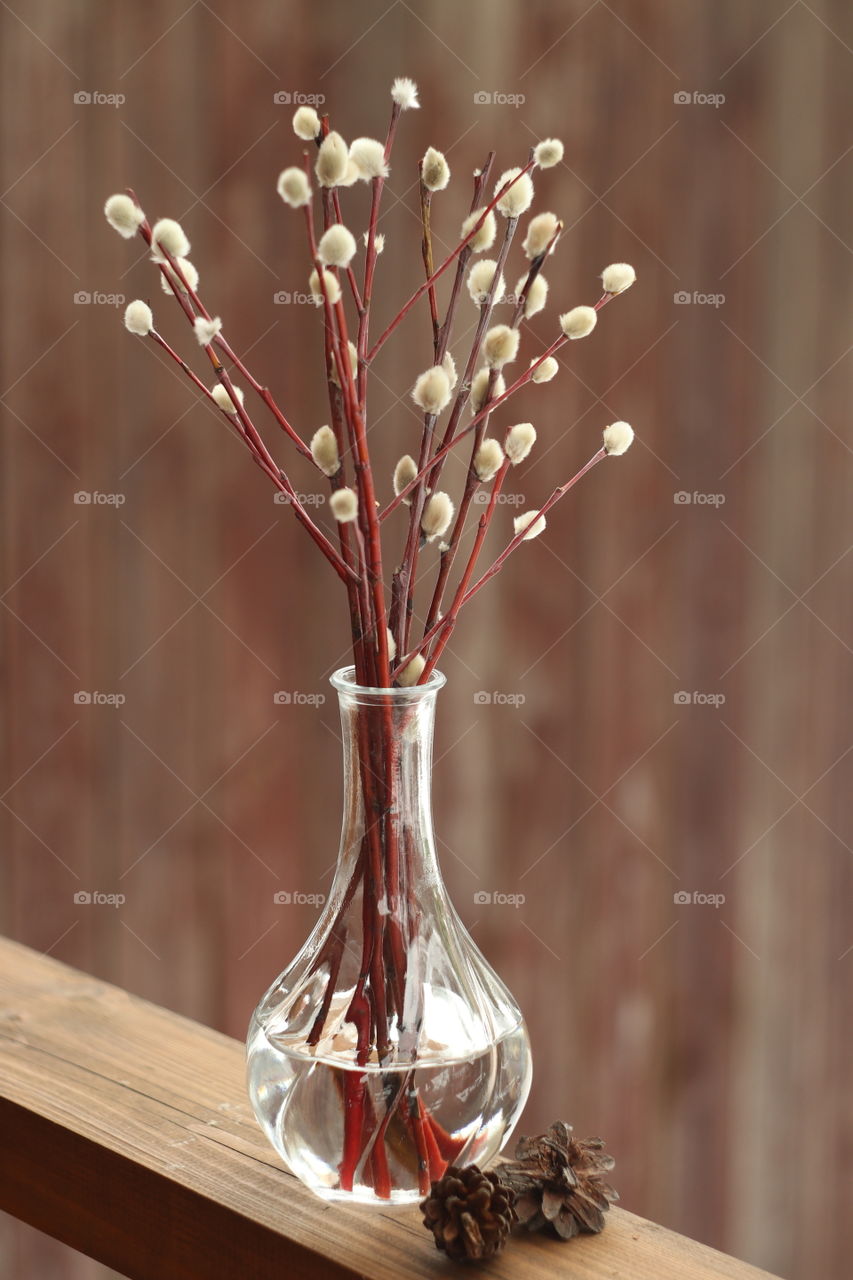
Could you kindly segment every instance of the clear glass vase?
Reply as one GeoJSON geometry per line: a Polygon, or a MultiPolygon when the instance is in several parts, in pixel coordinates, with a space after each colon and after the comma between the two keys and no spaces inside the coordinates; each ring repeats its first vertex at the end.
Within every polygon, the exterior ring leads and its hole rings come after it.
{"type": "Polygon", "coordinates": [[[303,948],[265,994],[253,1014],[248,1037],[248,1090],[258,1121],[286,1164],[307,1186],[326,1199],[383,1204],[416,1202],[449,1163],[486,1162],[503,1146],[519,1117],[531,1085],[531,1061],[527,1031],[515,1001],[476,947],[450,903],[436,860],[431,815],[431,762],[435,702],[445,678],[436,671],[423,686],[382,690],[358,687],[351,667],[331,678],[340,701],[344,762],[344,818],[336,873],[325,909],[303,948]]]}

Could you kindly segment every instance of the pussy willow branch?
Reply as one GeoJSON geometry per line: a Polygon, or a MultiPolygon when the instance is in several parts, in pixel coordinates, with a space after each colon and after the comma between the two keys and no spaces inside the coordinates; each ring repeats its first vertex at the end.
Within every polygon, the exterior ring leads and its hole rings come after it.
{"type": "MultiPolygon", "coordinates": [[[[257,450],[252,440],[247,436],[239,419],[230,411],[222,414],[239,439],[247,446],[254,461],[280,491],[288,496],[286,487],[282,480],[278,468],[271,469],[267,461],[257,450]]],[[[210,403],[218,417],[222,411],[208,387],[202,381],[189,367],[183,359],[153,327],[147,336],[157,345],[160,346],[181,369],[188,378],[210,403]]]]}
{"type": "Polygon", "coordinates": [[[492,199],[483,209],[480,217],[468,233],[433,273],[410,297],[389,324],[366,355],[366,363],[370,364],[378,352],[412,308],[434,283],[438,280],[475,236],[485,220],[486,216],[495,208],[501,198],[527,173],[534,167],[534,160],[530,159],[518,173],[498,190],[492,199]]]}
{"type": "MultiPolygon", "coordinates": [[[[480,314],[464,376],[442,441],[442,447],[451,438],[470,394],[471,379],[493,311],[498,287],[518,223],[518,218],[507,218],[493,277],[487,297],[480,309],[480,314]]],[[[479,483],[475,469],[475,457],[487,429],[489,417],[486,413],[475,432],[464,491],[458,507],[448,548],[441,553],[439,572],[433,599],[437,612],[444,586],[455,556],[455,547],[466,522],[471,502],[479,483]]],[[[488,407],[498,375],[497,369],[489,372],[483,407],[488,407]]],[[[423,488],[437,487],[443,464],[439,461],[424,482],[423,488]]],[[[408,647],[408,632],[405,637],[405,647],[408,647]]]]}
{"type": "MultiPolygon", "coordinates": [[[[323,188],[322,189],[323,202],[324,231],[335,222],[343,224],[343,220],[339,196],[337,188],[323,188]]],[[[362,310],[362,301],[354,271],[351,265],[346,268],[347,277],[357,313],[360,314],[362,310]]],[[[318,149],[322,141],[328,134],[330,130],[329,117],[326,113],[321,119],[321,129],[316,141],[318,149]]]]}
{"type": "MultiPolygon", "coordinates": [[[[474,584],[461,593],[447,614],[439,619],[417,647],[401,661],[401,668],[437,636],[439,636],[427,666],[431,670],[439,659],[450,637],[462,608],[481,590],[483,586],[501,570],[509,557],[525,539],[526,529],[514,536],[491,565],[474,584]]],[[[570,480],[555,489],[537,513],[537,518],[546,516],[556,503],[570,491],[592,468],[609,455],[602,446],[570,480]]],[[[419,683],[428,678],[426,666],[419,683]]]]}
{"type": "MultiPolygon", "coordinates": [[[[452,330],[459,298],[467,266],[473,253],[472,245],[468,243],[461,250],[457,258],[457,265],[447,309],[440,333],[438,346],[436,352],[436,364],[441,363],[446,355],[452,330]]],[[[469,214],[473,214],[480,204],[483,192],[487,186],[496,152],[490,151],[483,166],[475,175],[473,191],[469,214]]]]}
{"type": "MultiPolygon", "coordinates": [[[[382,572],[381,548],[374,487],[367,446],[365,425],[349,351],[349,338],[344,307],[340,298],[333,306],[329,300],[323,266],[318,257],[310,203],[306,208],[306,224],[312,258],[323,300],[326,333],[331,337],[334,359],[343,400],[344,414],[349,430],[358,499],[357,520],[360,536],[361,562],[367,587],[368,613],[364,614],[365,592],[361,591],[361,609],[364,627],[369,637],[372,633],[375,656],[374,675],[376,683],[384,687],[391,680],[382,572]]],[[[304,160],[308,169],[307,154],[304,160]]]]}
{"type": "MultiPolygon", "coordinates": [[[[363,305],[359,318],[357,345],[359,360],[358,382],[359,396],[362,412],[366,410],[367,375],[370,311],[377,256],[376,237],[379,211],[385,180],[382,176],[371,180],[372,194],[367,236],[363,291],[363,305]]],[[[395,100],[392,107],[384,150],[384,158],[387,167],[390,158],[401,108],[395,100]]]]}
{"type": "MultiPolygon", "coordinates": [[[[420,525],[427,494],[427,487],[424,481],[410,501],[408,523],[402,558],[392,578],[392,596],[389,623],[400,653],[408,646],[410,625],[413,608],[413,596],[420,539],[420,525]]],[[[464,273],[472,252],[469,245],[458,255],[457,268],[444,322],[436,338],[434,356],[436,364],[441,364],[446,354],[464,273]]],[[[430,456],[433,444],[436,415],[425,414],[417,468],[424,467],[430,456]]],[[[470,213],[474,212],[484,189],[494,156],[493,151],[488,157],[485,165],[475,180],[470,213]]],[[[468,384],[476,355],[476,351],[469,360],[466,372],[468,384]]],[[[459,404],[462,387],[455,400],[459,404]]]]}
{"type": "MultiPolygon", "coordinates": [[[[432,470],[436,462],[442,459],[482,421],[483,417],[491,413],[524,386],[529,384],[536,369],[549,357],[571,340],[562,334],[548,346],[508,388],[474,416],[471,421],[444,445],[439,450],[428,465],[417,473],[412,479],[386,506],[379,514],[380,521],[386,519],[405,499],[410,493],[432,470]]],[[[614,297],[619,295],[605,294],[594,306],[594,310],[599,311],[614,297]]]]}
{"type": "MultiPolygon", "coordinates": [[[[489,415],[485,416],[476,433],[464,492],[446,550],[441,555],[438,575],[424,629],[425,635],[440,615],[444,591],[455,560],[471,503],[480,483],[474,465],[477,451],[488,429],[489,415]]],[[[554,249],[562,231],[562,223],[558,227],[542,252],[532,261],[513,314],[510,327],[517,331],[520,327],[529,293],[533,282],[540,272],[544,261],[554,249]]],[[[489,378],[485,398],[484,408],[489,407],[496,379],[494,371],[489,378]]],[[[473,553],[475,561],[482,543],[477,542],[473,553]]],[[[486,523],[486,528],[492,517],[491,513],[486,523]]],[[[501,473],[501,482],[506,472],[501,473]]],[[[490,513],[494,510],[490,504],[490,513]]]]}
{"type": "MultiPolygon", "coordinates": [[[[342,580],[346,582],[353,574],[340,555],[305,510],[287,476],[271,456],[238,396],[228,373],[210,344],[203,347],[207,354],[217,378],[223,386],[231,401],[234,412],[242,430],[242,436],[253,454],[263,461],[264,469],[279,489],[287,494],[295,515],[342,580]]],[[[195,291],[191,289],[176,259],[163,246],[157,246],[165,260],[156,264],[191,325],[197,317],[193,307],[197,307],[203,318],[210,319],[195,291]]],[[[151,247],[151,230],[146,218],[139,227],[139,233],[147,246],[151,247]]],[[[184,368],[184,361],[178,361],[184,368]]]]}
{"type": "MultiPolygon", "coordinates": [[[[570,480],[555,489],[547,500],[538,510],[537,517],[544,516],[591,470],[609,455],[602,446],[570,480]]],[[[461,601],[462,606],[466,603],[493,577],[502,569],[507,559],[525,539],[525,530],[514,537],[492,564],[466,592],[461,601]]]]}
{"type": "MultiPolygon", "coordinates": [[[[428,490],[437,486],[441,467],[434,471],[430,471],[411,499],[409,533],[401,568],[394,584],[400,595],[395,603],[399,610],[399,626],[398,647],[401,652],[408,647],[420,545],[420,523],[428,490]]],[[[518,220],[510,218],[507,222],[495,272],[485,301],[480,308],[480,314],[464,372],[460,378],[457,392],[442,444],[451,436],[469,398],[471,381],[479,356],[482,343],[493,309],[498,285],[518,220]]],[[[432,446],[436,418],[427,419],[418,466],[419,471],[426,465],[432,446]]]]}
{"type": "MultiPolygon", "coordinates": [[[[346,458],[346,447],[349,442],[344,440],[344,416],[340,387],[335,385],[332,375],[335,366],[333,317],[318,256],[313,220],[313,207],[310,202],[304,209],[309,252],[323,290],[324,324],[324,355],[331,421],[340,464],[337,472],[330,477],[330,486],[333,492],[347,485],[346,458]]],[[[349,524],[345,522],[337,522],[342,559],[357,576],[357,582],[346,582],[356,676],[360,683],[367,684],[375,677],[369,644],[369,611],[363,590],[366,569],[353,552],[349,524]]],[[[324,215],[327,225],[330,212],[329,203],[324,200],[324,215]]]]}
{"type": "MultiPolygon", "coordinates": [[[[311,460],[310,450],[281,410],[268,388],[259,383],[226,341],[222,334],[217,334],[214,340],[217,345],[234,365],[252,388],[260,397],[279,425],[295,445],[304,458],[311,460]]],[[[182,273],[178,273],[185,287],[188,296],[198,315],[208,321],[212,318],[201,301],[196,291],[190,288],[182,273]]],[[[139,233],[150,249],[151,246],[151,233],[147,220],[139,227],[139,233]]],[[[191,324],[196,316],[184,306],[183,300],[179,300],[191,324]]],[[[135,203],[139,204],[134,191],[128,187],[127,193],[135,203]]],[[[174,267],[174,259],[164,251],[170,263],[174,267]]]]}
{"type": "MultiPolygon", "coordinates": [[[[505,458],[494,480],[487,508],[480,517],[472,551],[455,593],[454,598],[444,620],[442,635],[448,638],[454,627],[479,554],[486,537],[498,500],[504,479],[511,464],[509,459],[505,458]]],[[[432,654],[427,660],[423,675],[424,680],[428,679],[437,664],[439,656],[439,645],[437,642],[432,654]]]]}
{"type": "MultiPolygon", "coordinates": [[[[434,270],[431,224],[431,207],[432,193],[423,180],[423,161],[419,166],[419,191],[422,228],[422,244],[421,248],[426,278],[430,280],[434,270]]],[[[429,309],[432,329],[434,362],[438,364],[438,353],[440,333],[440,326],[434,281],[428,288],[429,309]]]]}

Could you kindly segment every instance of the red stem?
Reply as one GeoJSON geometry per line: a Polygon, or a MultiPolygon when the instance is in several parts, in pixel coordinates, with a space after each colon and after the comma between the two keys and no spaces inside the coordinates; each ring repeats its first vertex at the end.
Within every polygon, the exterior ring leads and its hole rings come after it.
{"type": "MultiPolygon", "coordinates": [[[[453,618],[449,614],[437,621],[428,635],[424,637],[419,648],[423,649],[436,633],[441,633],[430,658],[419,681],[421,683],[428,678],[427,671],[431,671],[440,657],[450,637],[461,609],[503,566],[510,554],[524,541],[525,530],[514,537],[485,573],[462,595],[453,618]]],[[[544,516],[583,476],[608,455],[603,446],[567,483],[555,489],[544,505],[538,510],[538,516],[544,516]]],[[[416,649],[404,662],[410,660],[416,649]]]]}
{"type": "Polygon", "coordinates": [[[424,283],[415,291],[386,328],[366,355],[366,363],[370,364],[380,349],[416,303],[441,276],[474,237],[488,214],[523,175],[529,172],[535,164],[531,158],[515,177],[498,190],[494,197],[484,208],[480,217],[470,231],[424,283]]]}

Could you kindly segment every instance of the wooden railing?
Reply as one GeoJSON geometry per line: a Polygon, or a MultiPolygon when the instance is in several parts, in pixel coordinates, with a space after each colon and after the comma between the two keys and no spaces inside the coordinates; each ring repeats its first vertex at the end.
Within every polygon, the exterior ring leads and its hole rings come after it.
{"type": "MultiPolygon", "coordinates": [[[[416,1209],[372,1210],[325,1205],[284,1170],[256,1125],[245,1095],[243,1044],[16,944],[0,939],[0,1208],[135,1280],[340,1280],[362,1276],[374,1280],[461,1275],[460,1271],[435,1250],[416,1209]]],[[[563,1244],[536,1237],[511,1246],[482,1273],[498,1278],[571,1277],[575,1280],[758,1280],[768,1274],[616,1208],[603,1234],[563,1244]]]]}

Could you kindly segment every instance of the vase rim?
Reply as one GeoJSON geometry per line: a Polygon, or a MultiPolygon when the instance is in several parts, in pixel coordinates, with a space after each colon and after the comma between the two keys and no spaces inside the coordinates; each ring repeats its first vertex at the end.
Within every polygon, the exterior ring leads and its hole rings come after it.
{"type": "Polygon", "coordinates": [[[337,691],[357,695],[380,696],[391,699],[395,702],[415,701],[429,694],[433,694],[443,687],[447,678],[438,669],[434,669],[424,684],[406,687],[398,686],[391,687],[365,686],[355,683],[355,667],[351,665],[337,669],[330,677],[330,683],[337,691]]]}

